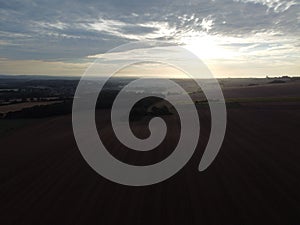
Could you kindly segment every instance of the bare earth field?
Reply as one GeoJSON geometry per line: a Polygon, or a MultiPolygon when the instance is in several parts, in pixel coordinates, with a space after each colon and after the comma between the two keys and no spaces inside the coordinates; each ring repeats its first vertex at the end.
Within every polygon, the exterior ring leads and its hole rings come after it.
{"type": "MultiPolygon", "coordinates": [[[[248,81],[248,83],[243,85],[239,84],[230,84],[225,83],[222,87],[223,93],[226,100],[230,100],[238,98],[238,99],[247,98],[253,98],[251,99],[258,98],[296,98],[300,99],[300,81],[290,82],[279,84],[268,84],[263,83],[258,85],[252,86],[247,86],[252,81],[248,81]]],[[[200,99],[204,99],[204,94],[201,92],[197,93],[190,93],[191,97],[196,100],[200,99]]]]}
{"type": "Polygon", "coordinates": [[[223,90],[225,99],[226,98],[237,98],[241,97],[245,98],[266,97],[300,97],[299,94],[300,86],[300,82],[292,82],[294,83],[273,84],[265,84],[256,86],[236,87],[224,87],[223,90]]]}
{"type": "Polygon", "coordinates": [[[21,110],[25,108],[30,108],[35,106],[46,105],[57,103],[63,102],[61,101],[46,101],[44,102],[26,102],[14,104],[12,104],[0,106],[0,113],[5,113],[17,111],[21,110]]]}
{"type": "MultiPolygon", "coordinates": [[[[300,101],[260,102],[243,102],[239,107],[228,107],[228,124],[225,139],[220,152],[216,159],[206,171],[199,173],[197,168],[209,135],[210,116],[208,108],[199,106],[199,114],[201,126],[200,142],[194,155],[181,171],[166,181],[155,185],[144,187],[128,187],[113,183],[103,178],[91,169],[81,156],[72,133],[71,115],[41,119],[37,122],[19,128],[8,135],[0,137],[0,209],[1,213],[0,224],[7,225],[16,224],[20,225],[61,224],[65,225],[84,224],[141,224],[211,224],[215,225],[228,224],[232,225],[259,224],[267,225],[300,224],[300,153],[299,149],[300,101]]],[[[116,141],[111,130],[105,123],[108,119],[107,111],[99,110],[97,114],[97,122],[101,138],[114,156],[127,162],[136,165],[153,163],[168,156],[176,144],[180,128],[174,115],[164,117],[170,129],[165,141],[151,153],[136,153],[128,151],[116,141]]],[[[134,122],[133,129],[140,137],[146,137],[148,133],[143,121],[134,122]]],[[[225,91],[224,95],[241,98],[242,94],[234,95],[225,91]]],[[[236,93],[242,93],[236,89],[236,93]]]]}

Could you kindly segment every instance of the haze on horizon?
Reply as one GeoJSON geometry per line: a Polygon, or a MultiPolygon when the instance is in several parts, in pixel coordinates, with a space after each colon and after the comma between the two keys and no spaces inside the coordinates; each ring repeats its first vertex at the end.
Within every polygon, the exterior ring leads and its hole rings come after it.
{"type": "MultiPolygon", "coordinates": [[[[39,1],[35,0],[21,1],[6,1],[0,0],[0,74],[61,75],[68,75],[77,76],[82,75],[87,67],[96,59],[106,57],[105,52],[120,45],[136,41],[157,40],[184,47],[190,50],[201,58],[216,77],[257,77],[291,75],[300,75],[300,3],[296,0],[190,0],[185,1],[173,0],[131,0],[127,1],[111,0],[39,1]]],[[[161,56],[166,57],[173,52],[166,47],[161,56]]],[[[117,57],[131,57],[127,52],[122,52],[117,57]]]]}

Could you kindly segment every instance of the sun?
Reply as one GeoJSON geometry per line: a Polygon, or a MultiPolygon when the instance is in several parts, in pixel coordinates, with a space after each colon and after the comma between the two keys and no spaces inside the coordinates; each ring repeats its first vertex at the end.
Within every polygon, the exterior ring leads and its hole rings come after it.
{"type": "Polygon", "coordinates": [[[227,59],[235,57],[236,53],[231,49],[225,45],[223,44],[226,40],[223,39],[217,36],[209,35],[208,34],[204,35],[199,35],[195,34],[194,36],[186,37],[182,38],[182,42],[184,43],[183,47],[190,51],[200,58],[200,59],[207,60],[227,59]]]}

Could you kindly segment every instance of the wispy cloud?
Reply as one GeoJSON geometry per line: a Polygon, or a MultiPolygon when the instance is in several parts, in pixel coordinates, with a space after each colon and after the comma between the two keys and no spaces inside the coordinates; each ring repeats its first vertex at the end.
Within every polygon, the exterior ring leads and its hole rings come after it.
{"type": "Polygon", "coordinates": [[[281,59],[282,64],[292,62],[291,68],[296,68],[299,62],[300,28],[300,4],[295,0],[197,0],[178,1],[156,0],[152,1],[140,0],[131,0],[125,1],[115,0],[85,1],[81,0],[47,1],[42,2],[35,0],[19,2],[13,0],[0,3],[0,57],[6,58],[15,63],[25,60],[27,62],[44,62],[59,61],[66,64],[71,60],[83,60],[101,54],[114,47],[133,41],[156,40],[165,41],[172,44],[187,45],[192,49],[198,52],[203,59],[214,61],[222,64],[222,60],[234,64],[241,61],[258,60],[266,65],[269,61],[281,59]]]}
{"type": "Polygon", "coordinates": [[[265,6],[269,9],[273,10],[278,13],[283,12],[289,9],[291,6],[300,4],[293,0],[237,0],[235,1],[240,1],[246,3],[251,3],[260,4],[265,6]]]}

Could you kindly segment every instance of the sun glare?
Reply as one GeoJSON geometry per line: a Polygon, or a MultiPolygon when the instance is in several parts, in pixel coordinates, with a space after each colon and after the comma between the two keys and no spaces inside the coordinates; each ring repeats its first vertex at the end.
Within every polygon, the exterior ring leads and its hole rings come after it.
{"type": "Polygon", "coordinates": [[[196,55],[201,59],[205,60],[206,59],[227,59],[235,57],[237,53],[236,53],[231,49],[225,47],[220,43],[221,41],[216,39],[220,39],[213,36],[206,35],[204,36],[199,36],[195,35],[195,36],[181,39],[183,43],[185,43],[184,47],[196,55]]]}

